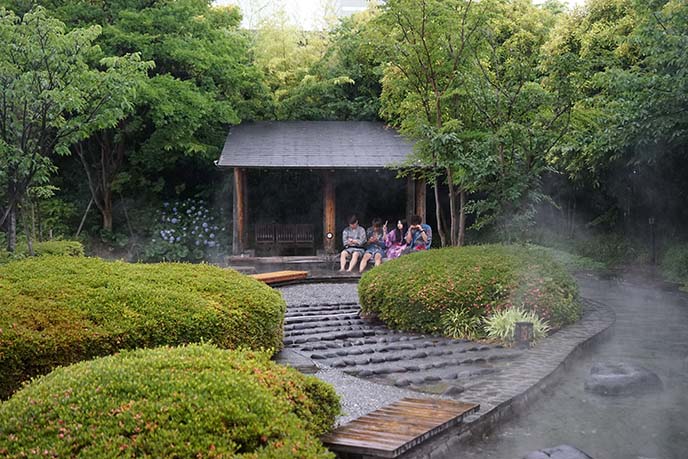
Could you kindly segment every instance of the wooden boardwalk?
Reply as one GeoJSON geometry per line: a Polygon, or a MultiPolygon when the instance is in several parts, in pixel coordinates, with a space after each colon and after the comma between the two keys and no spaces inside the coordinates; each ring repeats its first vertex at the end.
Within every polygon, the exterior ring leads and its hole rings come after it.
{"type": "Polygon", "coordinates": [[[334,432],[323,437],[322,440],[329,449],[337,453],[344,453],[348,455],[394,458],[440,433],[462,422],[464,417],[479,410],[478,404],[442,399],[427,399],[406,398],[377,410],[337,428],[334,432]]]}
{"type": "Polygon", "coordinates": [[[292,281],[297,280],[305,279],[308,275],[308,271],[296,271],[286,270],[284,271],[279,271],[256,274],[250,276],[254,278],[267,284],[273,284],[292,281]]]}

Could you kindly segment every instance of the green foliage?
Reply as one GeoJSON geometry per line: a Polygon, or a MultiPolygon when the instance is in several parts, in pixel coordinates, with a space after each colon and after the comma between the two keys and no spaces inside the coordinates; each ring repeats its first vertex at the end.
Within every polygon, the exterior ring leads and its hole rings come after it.
{"type": "MultiPolygon", "coordinates": [[[[51,241],[36,242],[32,243],[35,256],[61,256],[84,257],[84,248],[82,243],[78,241],[66,240],[49,240],[51,241]]],[[[10,253],[0,249],[0,264],[15,260],[19,260],[30,257],[27,244],[24,242],[18,244],[17,248],[14,252],[10,253]]]]}
{"type": "Polygon", "coordinates": [[[51,240],[53,241],[38,242],[33,245],[34,250],[37,256],[61,256],[84,257],[84,247],[79,241],[59,240],[51,240]]]}
{"type": "Polygon", "coordinates": [[[0,368],[0,397],[5,397],[23,381],[33,376],[46,373],[56,366],[69,364],[96,356],[108,355],[121,349],[210,341],[223,348],[279,349],[282,344],[282,329],[285,305],[279,293],[261,283],[234,271],[205,265],[173,264],[131,264],[79,257],[36,257],[0,266],[0,368]]]}
{"type": "Polygon", "coordinates": [[[148,261],[195,261],[206,260],[217,255],[222,248],[220,242],[221,228],[203,200],[188,199],[181,201],[165,202],[157,223],[153,229],[153,237],[145,250],[144,258],[148,261]]]}
{"type": "Polygon", "coordinates": [[[67,155],[72,144],[87,137],[96,131],[113,127],[133,109],[133,101],[140,76],[150,67],[150,63],[142,62],[138,54],[127,54],[120,57],[103,57],[96,43],[102,27],[96,26],[66,30],[65,24],[49,16],[45,9],[37,7],[21,17],[0,8],[0,79],[4,107],[0,112],[0,176],[0,189],[8,191],[0,217],[0,225],[18,209],[30,190],[46,186],[55,169],[54,156],[67,155]]]}
{"type": "Polygon", "coordinates": [[[444,335],[456,339],[464,339],[473,340],[479,338],[483,333],[482,320],[480,316],[470,314],[468,310],[464,309],[456,308],[444,312],[441,317],[442,329],[444,335]]]}
{"type": "Polygon", "coordinates": [[[143,457],[333,458],[318,440],[318,436],[330,430],[339,411],[337,395],[331,387],[313,377],[302,375],[295,370],[273,364],[265,353],[227,351],[207,344],[128,351],[59,369],[32,382],[0,405],[0,456],[17,459],[38,450],[54,457],[143,457]]]}
{"type": "Polygon", "coordinates": [[[374,52],[370,45],[372,29],[370,19],[374,16],[369,10],[343,19],[337,27],[329,33],[327,49],[319,60],[315,62],[295,86],[284,92],[277,109],[279,119],[328,120],[376,120],[378,116],[381,70],[374,52]]]}
{"type": "Polygon", "coordinates": [[[542,321],[534,312],[524,310],[518,307],[514,307],[493,313],[485,319],[485,328],[488,338],[494,339],[508,343],[513,342],[514,338],[515,324],[518,322],[529,322],[533,324],[533,339],[536,341],[545,337],[550,329],[546,321],[542,321]]]}
{"type": "Polygon", "coordinates": [[[545,255],[570,271],[575,271],[590,270],[595,271],[605,269],[605,264],[588,257],[576,255],[563,250],[561,250],[549,247],[545,247],[532,244],[528,244],[529,249],[535,251],[539,250],[545,253],[545,255]]]}
{"type": "Polygon", "coordinates": [[[476,317],[481,318],[504,308],[519,307],[533,312],[556,328],[580,319],[581,308],[577,295],[577,285],[568,273],[542,251],[520,246],[485,245],[442,249],[413,254],[390,261],[364,274],[359,284],[359,296],[363,312],[375,314],[391,328],[426,333],[442,333],[447,331],[447,321],[452,322],[451,328],[474,329],[469,318],[476,317]],[[443,319],[446,314],[452,314],[454,319],[465,317],[467,322],[460,324],[451,318],[443,319]]]}
{"type": "Polygon", "coordinates": [[[661,268],[663,273],[669,280],[684,283],[684,288],[688,286],[688,244],[682,243],[684,244],[675,244],[667,249],[661,259],[661,268]]]}

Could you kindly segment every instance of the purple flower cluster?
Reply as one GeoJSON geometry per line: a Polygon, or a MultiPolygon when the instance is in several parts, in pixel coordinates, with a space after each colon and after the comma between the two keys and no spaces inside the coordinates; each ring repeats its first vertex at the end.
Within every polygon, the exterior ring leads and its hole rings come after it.
{"type": "Polygon", "coordinates": [[[196,260],[204,258],[208,250],[212,249],[216,250],[221,247],[217,237],[220,228],[205,202],[199,199],[188,199],[175,202],[165,202],[159,216],[151,242],[149,253],[151,258],[158,258],[168,260],[196,260]]]}

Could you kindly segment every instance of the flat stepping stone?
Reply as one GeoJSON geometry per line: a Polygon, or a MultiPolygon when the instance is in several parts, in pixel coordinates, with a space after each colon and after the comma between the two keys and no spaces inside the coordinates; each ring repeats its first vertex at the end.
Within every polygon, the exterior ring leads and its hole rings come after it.
{"type": "Polygon", "coordinates": [[[555,447],[532,452],[526,455],[523,459],[594,459],[584,452],[570,445],[560,445],[555,447]]]}
{"type": "Polygon", "coordinates": [[[464,417],[479,410],[479,404],[448,400],[405,398],[384,407],[339,427],[333,432],[322,437],[322,441],[331,451],[369,457],[394,458],[415,446],[462,422],[464,417]]]}
{"type": "Polygon", "coordinates": [[[663,384],[659,376],[644,367],[622,362],[618,363],[608,362],[594,364],[590,371],[590,374],[585,382],[585,390],[601,395],[625,395],[638,394],[655,391],[663,389],[663,384]]]}

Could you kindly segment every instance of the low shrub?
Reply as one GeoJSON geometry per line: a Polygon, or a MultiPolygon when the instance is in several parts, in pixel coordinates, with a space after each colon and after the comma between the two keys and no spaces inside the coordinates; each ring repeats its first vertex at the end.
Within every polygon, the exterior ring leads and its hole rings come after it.
{"type": "Polygon", "coordinates": [[[0,266],[0,397],[7,397],[22,381],[36,375],[46,373],[55,367],[94,357],[113,354],[116,350],[210,341],[224,348],[280,349],[281,345],[285,304],[279,293],[258,281],[233,271],[206,265],[176,264],[131,264],[80,257],[35,257],[0,266]]]}
{"type": "Polygon", "coordinates": [[[665,277],[671,281],[683,283],[685,287],[688,287],[688,244],[677,244],[667,249],[661,259],[661,268],[665,277]]]}
{"type": "Polygon", "coordinates": [[[526,311],[518,307],[511,308],[502,310],[494,313],[485,319],[485,329],[488,338],[494,339],[508,343],[514,340],[515,325],[519,322],[529,322],[533,324],[533,339],[536,341],[545,337],[550,329],[547,323],[543,321],[532,311],[526,311]]]}
{"type": "Polygon", "coordinates": [[[338,397],[331,387],[316,379],[270,362],[268,354],[243,351],[226,351],[210,345],[192,345],[183,347],[128,351],[58,369],[32,382],[0,405],[0,456],[9,458],[32,457],[167,457],[306,458],[333,458],[317,438],[332,428],[339,409],[338,397]]]}
{"type": "MultiPolygon", "coordinates": [[[[35,256],[63,255],[64,256],[84,256],[84,248],[80,241],[66,240],[49,240],[51,241],[33,242],[33,248],[35,256]]],[[[12,253],[0,248],[0,264],[7,263],[11,261],[20,260],[30,256],[26,241],[18,244],[16,250],[12,253]]]]}
{"type": "Polygon", "coordinates": [[[359,282],[359,295],[363,313],[377,316],[392,328],[425,333],[442,333],[453,335],[446,324],[453,322],[453,328],[461,328],[449,315],[461,314],[470,332],[481,333],[480,327],[470,326],[472,318],[482,319],[496,311],[517,307],[533,312],[556,329],[580,318],[581,308],[577,298],[577,286],[571,275],[544,252],[525,246],[484,245],[433,250],[401,257],[390,261],[364,274],[359,282]]]}
{"type": "Polygon", "coordinates": [[[52,240],[48,241],[34,243],[33,248],[36,256],[67,256],[84,257],[84,248],[80,241],[62,240],[52,240]]]}

